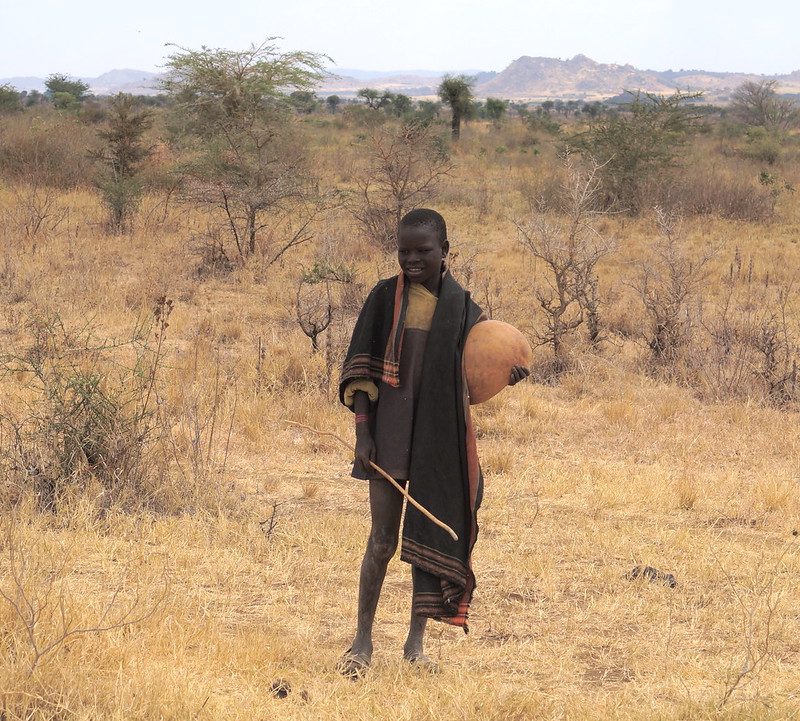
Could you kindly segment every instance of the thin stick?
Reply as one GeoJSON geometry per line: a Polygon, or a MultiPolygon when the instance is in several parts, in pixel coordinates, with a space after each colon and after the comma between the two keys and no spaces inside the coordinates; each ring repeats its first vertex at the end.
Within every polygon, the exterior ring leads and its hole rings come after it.
{"type": "MultiPolygon", "coordinates": [[[[454,540],[458,541],[458,536],[452,528],[437,518],[412,497],[403,486],[398,483],[395,479],[376,464],[370,460],[370,465],[374,469],[393,485],[408,501],[424,515],[435,524],[445,530],[454,540]]],[[[285,423],[305,429],[321,436],[329,436],[337,440],[350,450],[350,444],[339,436],[329,431],[321,431],[310,426],[293,421],[288,420],[284,420],[285,423]]]]}

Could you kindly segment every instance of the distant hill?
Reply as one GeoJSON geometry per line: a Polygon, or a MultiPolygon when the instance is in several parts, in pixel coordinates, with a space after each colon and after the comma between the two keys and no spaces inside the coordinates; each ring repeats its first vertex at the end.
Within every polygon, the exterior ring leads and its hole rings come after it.
{"type": "MultiPolygon", "coordinates": [[[[109,95],[124,92],[135,94],[149,95],[158,93],[156,85],[160,74],[151,72],[129,69],[116,69],[107,72],[95,78],[85,77],[77,78],[89,86],[90,92],[96,95],[109,95]]],[[[41,92],[45,91],[45,78],[33,77],[14,77],[0,79],[0,84],[8,84],[20,91],[28,91],[37,90],[41,92]]]]}
{"type": "MultiPolygon", "coordinates": [[[[711,72],[699,70],[661,71],[641,70],[629,65],[600,64],[581,54],[569,60],[524,56],[516,60],[490,80],[476,87],[477,94],[482,97],[491,96],[522,100],[541,100],[553,98],[590,100],[600,100],[616,96],[624,89],[639,90],[661,94],[671,93],[677,90],[704,91],[706,100],[724,102],[736,87],[749,80],[759,80],[762,76],[754,74],[711,72]]],[[[800,71],[790,75],[775,76],[783,93],[800,93],[800,71]]]]}
{"type": "MultiPolygon", "coordinates": [[[[476,77],[475,93],[478,98],[494,97],[522,101],[540,101],[551,99],[601,100],[619,96],[624,89],[667,94],[679,89],[692,91],[703,90],[706,101],[725,103],[734,89],[747,80],[759,81],[765,76],[743,73],[711,72],[696,69],[659,71],[638,69],[631,65],[601,64],[581,54],[567,60],[541,57],[521,56],[501,72],[469,70],[455,71],[476,77]]],[[[442,72],[425,70],[383,72],[333,68],[317,88],[318,95],[324,96],[335,94],[345,97],[354,97],[360,88],[368,87],[406,94],[415,98],[435,98],[442,72]]],[[[152,72],[124,69],[110,71],[96,78],[81,78],[95,95],[107,95],[122,92],[151,95],[158,93],[157,82],[161,75],[152,72]]],[[[778,81],[779,93],[800,95],[800,69],[789,74],[770,76],[778,81]]],[[[20,90],[44,90],[44,78],[18,77],[0,80],[20,90]]]]}
{"type": "MultiPolygon", "coordinates": [[[[522,56],[500,72],[467,72],[477,77],[475,93],[478,98],[494,97],[522,101],[540,101],[551,99],[602,100],[618,96],[624,90],[639,90],[668,95],[676,90],[703,91],[705,99],[711,102],[725,103],[734,89],[745,81],[762,79],[762,75],[741,73],[711,72],[700,70],[659,71],[638,69],[631,65],[601,64],[581,54],[567,60],[539,57],[522,56]]],[[[364,77],[347,76],[343,70],[337,70],[338,76],[332,75],[321,84],[318,93],[326,94],[352,95],[365,86],[409,94],[415,97],[435,97],[439,77],[409,73],[364,77]]],[[[800,69],[788,75],[771,76],[778,80],[780,93],[800,94],[800,69]]]]}
{"type": "Polygon", "coordinates": [[[630,65],[621,66],[597,63],[581,54],[569,60],[524,56],[516,60],[496,76],[476,89],[481,95],[501,97],[511,99],[540,99],[555,98],[596,100],[619,94],[622,89],[638,89],[658,93],[669,93],[675,88],[651,72],[639,70],[630,65]]]}
{"type": "Polygon", "coordinates": [[[4,78],[0,80],[0,84],[5,84],[14,88],[18,91],[29,91],[36,90],[43,92],[45,87],[43,78],[28,76],[17,76],[19,77],[4,78]]]}
{"type": "Polygon", "coordinates": [[[99,95],[115,94],[119,92],[125,92],[133,94],[152,94],[158,92],[157,83],[162,74],[128,69],[116,69],[105,73],[94,79],[83,79],[90,87],[92,93],[99,95]]]}

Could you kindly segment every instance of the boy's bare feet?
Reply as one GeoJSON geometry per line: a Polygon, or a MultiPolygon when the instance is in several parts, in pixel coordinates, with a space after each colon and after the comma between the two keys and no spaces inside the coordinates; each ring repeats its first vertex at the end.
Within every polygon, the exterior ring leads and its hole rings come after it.
{"type": "Polygon", "coordinates": [[[358,680],[364,676],[370,665],[371,659],[361,654],[352,652],[352,649],[348,649],[337,663],[336,670],[344,676],[353,680],[358,680]]]}
{"type": "Polygon", "coordinates": [[[442,672],[439,665],[424,654],[404,654],[404,659],[415,667],[432,674],[438,674],[442,672]]]}

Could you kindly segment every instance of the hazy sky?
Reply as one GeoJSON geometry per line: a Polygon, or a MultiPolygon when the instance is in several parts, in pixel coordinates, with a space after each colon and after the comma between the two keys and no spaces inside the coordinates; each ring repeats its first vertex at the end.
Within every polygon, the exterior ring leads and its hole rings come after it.
{"type": "Polygon", "coordinates": [[[194,49],[204,46],[240,50],[271,36],[280,36],[282,49],[315,51],[330,56],[337,67],[376,70],[420,69],[439,70],[501,70],[522,55],[568,58],[581,53],[601,63],[631,64],[640,68],[660,70],[687,68],[781,74],[800,69],[800,1],[776,0],[762,4],[751,0],[412,0],[389,2],[374,0],[225,0],[214,4],[183,0],[14,0],[4,7],[0,24],[0,77],[43,76],[56,72],[91,78],[115,68],[157,71],[169,52],[166,42],[194,49]]]}

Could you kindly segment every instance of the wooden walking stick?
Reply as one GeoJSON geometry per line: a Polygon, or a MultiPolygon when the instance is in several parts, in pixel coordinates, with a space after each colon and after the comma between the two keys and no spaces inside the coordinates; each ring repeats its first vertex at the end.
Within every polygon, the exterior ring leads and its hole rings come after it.
{"type": "MultiPolygon", "coordinates": [[[[370,466],[374,469],[393,485],[406,499],[426,517],[438,526],[445,530],[454,540],[458,541],[458,536],[452,528],[437,518],[411,496],[403,486],[376,464],[370,460],[370,466]]],[[[284,420],[285,423],[307,430],[321,436],[329,436],[337,440],[350,450],[351,446],[343,439],[339,436],[329,431],[321,431],[310,426],[293,421],[288,420],[284,420]]]]}

